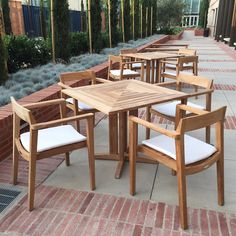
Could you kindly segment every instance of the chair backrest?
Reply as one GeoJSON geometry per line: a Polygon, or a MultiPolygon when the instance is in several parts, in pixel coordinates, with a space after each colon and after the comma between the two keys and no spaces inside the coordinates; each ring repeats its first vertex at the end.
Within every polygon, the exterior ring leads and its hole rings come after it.
{"type": "Polygon", "coordinates": [[[178,58],[178,63],[179,65],[183,65],[185,62],[185,64],[192,63],[198,63],[198,56],[182,56],[178,58]]]}
{"type": "MultiPolygon", "coordinates": [[[[224,121],[226,109],[226,106],[223,107],[218,109],[214,111],[208,112],[204,114],[187,117],[181,119],[177,127],[177,131],[183,134],[186,132],[187,132],[203,128],[217,123],[221,125],[219,126],[222,126],[224,121]]],[[[177,106],[177,110],[178,112],[178,108],[177,106]]]]}
{"type": "Polygon", "coordinates": [[[192,56],[196,56],[196,50],[192,49],[185,48],[181,48],[178,50],[178,54],[180,54],[192,56]]]}
{"type": "Polygon", "coordinates": [[[213,87],[213,80],[205,77],[200,76],[196,76],[183,73],[180,73],[177,77],[177,84],[180,83],[184,83],[193,85],[201,87],[208,89],[212,89],[213,87]]]}
{"type": "Polygon", "coordinates": [[[135,48],[130,48],[128,49],[122,49],[120,50],[120,54],[124,54],[133,53],[137,53],[137,49],[135,48]]]}
{"type": "Polygon", "coordinates": [[[11,96],[11,100],[13,113],[15,115],[26,122],[30,124],[36,123],[35,122],[35,120],[30,110],[29,110],[18,103],[16,101],[13,96],[12,98],[11,96]]]}
{"type": "Polygon", "coordinates": [[[69,72],[60,74],[60,82],[64,84],[67,84],[71,82],[78,82],[82,80],[84,80],[91,81],[93,85],[94,84],[96,83],[96,77],[94,72],[89,70],[85,71],[73,72],[69,72]]]}

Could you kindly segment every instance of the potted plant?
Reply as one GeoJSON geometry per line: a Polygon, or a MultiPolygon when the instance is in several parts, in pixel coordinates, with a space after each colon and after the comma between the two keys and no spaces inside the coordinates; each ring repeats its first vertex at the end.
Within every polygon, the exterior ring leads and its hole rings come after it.
{"type": "Polygon", "coordinates": [[[199,21],[198,26],[202,28],[203,30],[203,35],[204,37],[208,37],[209,35],[209,28],[207,28],[207,22],[208,14],[209,4],[209,0],[201,0],[200,4],[199,21]]]}

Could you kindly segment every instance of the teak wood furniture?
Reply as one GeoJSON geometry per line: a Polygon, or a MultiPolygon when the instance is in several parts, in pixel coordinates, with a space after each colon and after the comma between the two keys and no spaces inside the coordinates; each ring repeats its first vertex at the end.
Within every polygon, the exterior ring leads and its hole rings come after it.
{"type": "Polygon", "coordinates": [[[94,142],[93,119],[93,113],[66,118],[66,101],[63,99],[58,99],[54,100],[28,104],[23,106],[17,103],[14,98],[11,98],[13,113],[13,184],[17,185],[18,167],[18,161],[19,153],[29,164],[28,191],[28,202],[30,212],[34,207],[35,186],[36,170],[36,161],[41,159],[46,158],[63,153],[65,153],[66,166],[70,166],[69,152],[85,147],[88,147],[88,152],[90,175],[90,186],[91,190],[95,190],[95,176],[94,153],[94,142]],[[33,114],[33,110],[49,106],[54,106],[59,105],[61,115],[61,119],[39,123],[37,123],[33,114]],[[87,137],[86,137],[75,130],[72,126],[66,124],[69,122],[82,119],[86,119],[86,129],[87,137]],[[20,127],[21,119],[29,124],[29,132],[21,133],[20,127]]]}
{"type": "Polygon", "coordinates": [[[132,79],[140,77],[141,81],[143,81],[144,73],[144,62],[142,61],[131,61],[127,60],[120,56],[109,55],[108,77],[107,79],[109,80],[111,79],[117,81],[117,80],[132,79]],[[141,64],[141,73],[137,72],[136,70],[132,68],[132,65],[137,65],[137,62],[140,66],[141,64]],[[118,65],[118,69],[117,67],[118,65]]]}
{"type": "Polygon", "coordinates": [[[98,158],[103,159],[117,160],[118,163],[115,175],[116,178],[120,178],[125,159],[125,153],[127,150],[127,113],[137,116],[139,108],[178,99],[185,103],[186,101],[187,94],[177,91],[157,86],[136,80],[124,80],[119,82],[87,86],[78,88],[61,90],[62,92],[71,97],[87,104],[108,115],[109,115],[109,154],[94,155],[98,158]]]}
{"type": "Polygon", "coordinates": [[[149,83],[154,83],[155,81],[158,82],[159,80],[158,75],[159,77],[159,61],[163,59],[168,58],[178,57],[178,55],[177,54],[173,54],[160,52],[145,52],[143,53],[130,53],[120,55],[123,57],[128,57],[136,59],[138,59],[146,61],[146,82],[149,83]],[[156,81],[155,78],[155,66],[156,68],[156,81]]]}
{"type": "MultiPolygon", "coordinates": [[[[88,71],[73,72],[69,72],[60,74],[60,81],[58,84],[61,88],[62,89],[70,88],[71,87],[78,86],[78,83],[82,82],[86,85],[90,84],[103,83],[107,83],[112,82],[101,78],[97,78],[94,72],[92,71],[86,70],[88,71]]],[[[94,113],[98,111],[92,107],[88,106],[86,103],[78,102],[77,100],[70,97],[66,97],[65,94],[61,93],[61,97],[66,99],[66,107],[73,111],[74,116],[81,114],[90,113],[94,113]]],[[[76,126],[78,133],[80,130],[80,124],[79,120],[76,120],[76,126]]]]}
{"type": "Polygon", "coordinates": [[[176,61],[166,60],[161,60],[160,62],[160,66],[159,75],[160,81],[158,82],[164,82],[165,78],[174,79],[176,80],[177,77],[181,71],[190,70],[192,70],[192,72],[188,72],[193,75],[198,75],[198,56],[191,56],[185,55],[187,56],[179,56],[176,61]]]}
{"type": "Polygon", "coordinates": [[[133,116],[129,116],[129,125],[130,129],[129,144],[130,176],[130,194],[135,195],[136,171],[136,158],[138,151],[150,157],[177,172],[180,215],[180,223],[182,228],[184,229],[188,228],[187,217],[186,178],[187,175],[195,174],[208,168],[216,162],[217,168],[218,203],[218,205],[224,205],[224,141],[223,126],[226,108],[226,106],[215,111],[210,112],[190,107],[186,105],[177,105],[177,112],[179,121],[177,128],[173,131],[168,130],[133,116]],[[216,139],[215,146],[213,146],[186,134],[186,132],[195,130],[212,125],[216,124],[216,139]],[[138,145],[138,125],[141,125],[154,131],[161,134],[160,135],[142,142],[142,144],[138,145]],[[194,116],[183,118],[182,119],[183,111],[197,114],[194,116]]]}
{"type": "Polygon", "coordinates": [[[167,47],[173,47],[184,48],[188,48],[189,45],[187,44],[173,44],[167,43],[163,44],[157,43],[155,43],[150,46],[158,48],[167,47]]]}
{"type": "MultiPolygon", "coordinates": [[[[138,52],[136,48],[129,48],[127,49],[121,49],[120,51],[120,55],[126,54],[129,53],[136,53],[138,52]]],[[[130,65],[131,69],[138,70],[138,69],[142,69],[142,63],[136,62],[135,63],[130,65]]],[[[131,61],[132,58],[127,57],[129,58],[127,58],[123,57],[122,56],[123,60],[131,61]]],[[[145,69],[146,65],[146,64],[144,63],[143,65],[145,69]]]]}
{"type": "MultiPolygon", "coordinates": [[[[213,89],[213,80],[204,77],[198,76],[193,76],[182,73],[180,73],[175,82],[168,82],[157,84],[160,86],[168,87],[172,86],[171,88],[181,91],[183,87],[189,87],[190,93],[188,90],[188,99],[192,97],[201,96],[205,96],[205,105],[198,105],[192,102],[187,101],[187,105],[193,107],[204,110],[209,111],[211,110],[211,104],[213,89]],[[196,90],[196,85],[199,90],[198,92],[191,92],[192,85],[196,90]]],[[[169,120],[175,123],[175,125],[178,125],[176,118],[177,118],[176,113],[176,107],[179,103],[179,101],[170,101],[170,102],[162,104],[153,105],[152,108],[148,107],[146,113],[146,120],[150,122],[151,120],[151,114],[159,116],[169,120]]],[[[210,144],[210,127],[206,127],[206,142],[210,144]]],[[[146,136],[147,139],[150,138],[150,129],[147,129],[146,136]]],[[[186,115],[192,115],[190,112],[186,115]]]]}

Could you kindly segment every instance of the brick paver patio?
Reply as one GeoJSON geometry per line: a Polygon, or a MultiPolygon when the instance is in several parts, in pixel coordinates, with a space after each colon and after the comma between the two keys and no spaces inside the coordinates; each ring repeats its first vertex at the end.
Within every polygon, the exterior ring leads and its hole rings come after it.
{"type": "MultiPolygon", "coordinates": [[[[80,188],[76,189],[53,183],[54,179],[61,176],[52,177],[56,172],[60,171],[58,167],[63,162],[63,156],[58,157],[40,161],[37,166],[37,185],[35,205],[35,210],[29,213],[27,209],[27,195],[23,193],[22,198],[18,198],[11,208],[0,217],[0,233],[8,235],[120,235],[195,235],[236,236],[236,186],[235,175],[226,169],[226,186],[228,181],[233,182],[226,187],[226,208],[213,209],[210,205],[194,206],[191,201],[191,196],[188,210],[189,230],[183,231],[179,228],[178,207],[174,201],[167,199],[166,195],[160,196],[164,190],[159,186],[156,191],[155,183],[163,182],[158,173],[164,170],[157,167],[150,195],[146,198],[138,195],[134,198],[128,197],[129,188],[126,189],[126,195],[122,191],[118,194],[109,191],[109,186],[106,186],[106,192],[99,192],[99,185],[94,193],[80,188]],[[159,195],[158,199],[154,196],[155,190],[159,195]],[[228,195],[232,196],[227,199],[228,195]]],[[[225,126],[226,145],[225,149],[226,167],[236,166],[233,154],[235,154],[233,146],[236,141],[236,108],[235,104],[236,78],[236,51],[221,43],[217,43],[213,39],[200,37],[195,38],[191,36],[191,32],[186,32],[181,43],[189,43],[191,48],[197,48],[199,56],[199,74],[209,77],[214,79],[214,89],[213,108],[223,105],[228,105],[225,126]]],[[[11,184],[11,158],[0,163],[0,183],[11,184]]],[[[25,162],[21,160],[19,180],[21,188],[26,189],[28,167],[25,162]]],[[[154,121],[167,126],[173,125],[168,121],[156,117],[154,121]]],[[[216,196],[211,200],[207,194],[208,201],[213,202],[217,206],[216,196]]],[[[139,116],[144,118],[145,112],[141,109],[139,116]]],[[[210,185],[215,185],[217,180],[213,179],[210,185]]],[[[202,187],[202,193],[203,197],[206,191],[202,187]]],[[[101,119],[102,115],[98,114],[97,120],[101,119]]],[[[141,191],[141,184],[136,191],[141,191]]],[[[121,177],[128,181],[127,176],[121,177]]],[[[99,179],[99,170],[96,171],[99,179]]],[[[178,196],[174,189],[173,194],[178,196]]]]}

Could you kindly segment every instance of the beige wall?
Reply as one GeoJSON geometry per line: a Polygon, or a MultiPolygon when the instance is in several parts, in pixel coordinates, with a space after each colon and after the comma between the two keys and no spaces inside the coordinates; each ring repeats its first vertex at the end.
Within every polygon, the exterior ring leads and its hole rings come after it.
{"type": "Polygon", "coordinates": [[[211,0],[209,5],[208,16],[208,22],[207,27],[210,28],[210,36],[213,37],[214,35],[216,25],[217,21],[218,12],[219,0],[211,0]]]}

